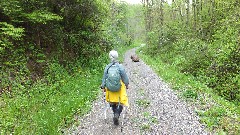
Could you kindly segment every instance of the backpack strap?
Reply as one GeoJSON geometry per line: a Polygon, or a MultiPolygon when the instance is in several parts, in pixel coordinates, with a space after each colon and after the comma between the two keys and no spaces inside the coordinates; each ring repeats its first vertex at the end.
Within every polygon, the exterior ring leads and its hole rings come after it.
{"type": "Polygon", "coordinates": [[[107,75],[108,73],[108,71],[110,67],[116,63],[117,62],[113,62],[108,68],[107,71],[107,75]]]}

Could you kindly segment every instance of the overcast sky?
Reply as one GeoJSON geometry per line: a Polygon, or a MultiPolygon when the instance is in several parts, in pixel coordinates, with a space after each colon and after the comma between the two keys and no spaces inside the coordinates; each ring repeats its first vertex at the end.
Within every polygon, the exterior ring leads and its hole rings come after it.
{"type": "Polygon", "coordinates": [[[136,4],[141,3],[141,0],[120,0],[122,1],[126,1],[128,3],[132,4],[136,4]]]}
{"type": "MultiPolygon", "coordinates": [[[[122,1],[126,1],[128,3],[132,4],[136,4],[141,3],[142,0],[119,0],[122,1]]],[[[170,2],[171,4],[171,0],[167,0],[169,4],[170,2]]]]}

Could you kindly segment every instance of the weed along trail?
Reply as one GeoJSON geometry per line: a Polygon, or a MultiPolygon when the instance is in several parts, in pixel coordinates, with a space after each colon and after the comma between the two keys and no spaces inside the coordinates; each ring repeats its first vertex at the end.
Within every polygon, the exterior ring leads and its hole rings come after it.
{"type": "Polygon", "coordinates": [[[130,85],[127,91],[130,106],[127,108],[125,107],[120,117],[120,123],[118,127],[113,124],[113,116],[111,108],[107,106],[107,115],[105,120],[104,110],[107,104],[104,100],[103,95],[100,95],[98,100],[93,103],[92,110],[91,112],[79,119],[80,123],[80,126],[70,128],[65,134],[93,135],[134,135],[132,134],[139,135],[144,134],[153,135],[204,135],[211,134],[206,131],[204,126],[200,123],[198,117],[193,110],[192,107],[188,106],[183,100],[179,99],[174,91],[169,88],[167,84],[163,82],[151,68],[142,61],[138,62],[132,62],[131,56],[135,54],[135,49],[132,49],[126,52],[124,62],[123,64],[126,70],[130,80],[130,85]]]}

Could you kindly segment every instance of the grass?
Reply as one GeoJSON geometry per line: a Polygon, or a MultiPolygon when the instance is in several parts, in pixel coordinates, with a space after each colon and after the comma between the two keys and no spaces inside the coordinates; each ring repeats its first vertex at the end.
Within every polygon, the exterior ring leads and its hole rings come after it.
{"type": "Polygon", "coordinates": [[[150,130],[150,124],[149,123],[145,123],[141,125],[140,129],[144,131],[149,130],[150,130]]]}
{"type": "Polygon", "coordinates": [[[141,88],[137,91],[139,96],[145,96],[145,90],[141,88]]]}
{"type": "Polygon", "coordinates": [[[197,99],[198,97],[197,91],[196,93],[194,90],[188,89],[182,93],[182,96],[186,98],[188,98],[197,99]]]}
{"type": "Polygon", "coordinates": [[[143,112],[142,114],[143,118],[140,127],[140,131],[141,129],[144,133],[144,131],[149,131],[153,125],[158,123],[158,119],[150,114],[150,112],[143,112]]]}
{"type": "Polygon", "coordinates": [[[94,75],[89,73],[87,79],[84,74],[73,76],[68,76],[59,82],[49,85],[43,83],[39,83],[34,86],[29,90],[27,94],[21,94],[12,96],[6,95],[2,95],[1,100],[1,109],[0,120],[0,134],[59,134],[63,126],[68,126],[72,122],[72,118],[75,113],[80,115],[86,113],[90,108],[90,102],[95,99],[98,92],[98,86],[99,82],[100,74],[94,75]]]}
{"type": "Polygon", "coordinates": [[[143,107],[146,108],[150,105],[150,101],[146,99],[138,99],[137,101],[136,99],[136,103],[139,107],[143,107]]]}
{"type": "Polygon", "coordinates": [[[180,73],[174,65],[170,65],[162,62],[161,59],[157,56],[153,58],[143,53],[141,49],[137,53],[143,60],[155,70],[155,72],[159,74],[165,81],[169,83],[172,88],[178,92],[181,97],[189,101],[193,101],[191,103],[195,104],[198,109],[195,110],[200,116],[201,122],[207,126],[211,132],[222,134],[240,134],[240,107],[235,105],[235,104],[224,99],[214,94],[213,90],[205,85],[198,81],[192,76],[180,73]]]}

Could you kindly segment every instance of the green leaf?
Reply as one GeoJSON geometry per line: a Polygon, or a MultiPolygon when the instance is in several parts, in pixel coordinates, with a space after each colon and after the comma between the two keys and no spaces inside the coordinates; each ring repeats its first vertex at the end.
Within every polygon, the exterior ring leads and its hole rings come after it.
{"type": "Polygon", "coordinates": [[[58,21],[63,19],[62,17],[56,14],[46,11],[37,10],[31,13],[27,14],[24,15],[30,20],[29,21],[33,22],[34,23],[38,23],[47,24],[47,22],[52,21],[58,21]]]}
{"type": "Polygon", "coordinates": [[[24,34],[23,35],[24,31],[24,28],[16,28],[12,25],[5,22],[0,22],[0,35],[4,35],[8,37],[10,37],[16,40],[22,39],[21,38],[24,34]]]}

